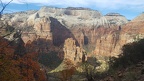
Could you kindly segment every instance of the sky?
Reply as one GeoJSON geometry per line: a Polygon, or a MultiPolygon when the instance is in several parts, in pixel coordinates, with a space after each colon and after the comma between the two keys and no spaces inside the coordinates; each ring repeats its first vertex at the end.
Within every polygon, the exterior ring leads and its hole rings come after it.
{"type": "MultiPolygon", "coordinates": [[[[144,0],[14,0],[6,7],[5,12],[5,13],[8,12],[14,12],[30,10],[38,10],[43,6],[49,6],[62,8],[71,7],[80,7],[89,8],[94,10],[98,10],[100,12],[104,15],[108,13],[114,12],[116,13],[120,13],[120,14],[125,16],[127,19],[131,20],[135,18],[135,17],[139,15],[143,12],[144,12],[144,0]]],[[[11,0],[0,0],[5,4],[9,2],[11,0]]],[[[1,5],[0,8],[1,10],[1,5]]]]}

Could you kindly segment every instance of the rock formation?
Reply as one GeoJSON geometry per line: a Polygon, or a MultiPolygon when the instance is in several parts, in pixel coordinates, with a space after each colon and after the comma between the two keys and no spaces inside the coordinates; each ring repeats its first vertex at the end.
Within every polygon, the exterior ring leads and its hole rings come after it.
{"type": "Polygon", "coordinates": [[[73,62],[75,63],[84,61],[88,58],[87,57],[85,50],[77,46],[76,45],[75,40],[71,38],[69,38],[65,40],[63,51],[64,51],[64,56],[65,54],[64,59],[69,59],[73,62]]]}
{"type": "Polygon", "coordinates": [[[28,32],[28,31],[23,32],[22,38],[24,39],[25,43],[30,40],[33,41],[39,39],[45,39],[51,41],[52,44],[52,36],[50,23],[51,23],[50,19],[46,17],[38,18],[34,16],[34,18],[32,18],[33,16],[34,15],[30,16],[29,20],[28,18],[29,24],[30,22],[32,27],[33,25],[33,33],[32,31],[28,32]]]}
{"type": "Polygon", "coordinates": [[[130,22],[125,25],[122,26],[120,30],[118,29],[112,29],[108,32],[107,30],[107,33],[100,36],[100,38],[98,38],[96,43],[96,47],[94,51],[95,54],[100,55],[112,56],[116,56],[120,54],[121,53],[121,49],[124,44],[132,42],[137,41],[140,39],[144,38],[144,20],[140,19],[143,17],[143,14],[142,14],[130,22]]]}
{"type": "Polygon", "coordinates": [[[40,45],[40,48],[44,48],[42,46],[46,47],[48,46],[43,44],[43,45],[39,44],[43,39],[47,41],[48,41],[47,45],[59,46],[64,46],[66,57],[71,57],[69,58],[73,61],[82,59],[82,48],[86,50],[86,52],[91,53],[93,53],[93,55],[117,55],[120,53],[119,51],[123,44],[127,43],[127,42],[132,40],[133,39],[129,40],[132,36],[123,32],[127,30],[127,29],[125,24],[129,21],[123,16],[119,14],[115,13],[111,13],[104,16],[99,12],[95,10],[90,10],[92,9],[77,7],[79,8],[68,7],[70,8],[62,8],[46,7],[42,7],[41,9],[37,11],[33,11],[19,12],[11,14],[6,14],[1,18],[4,20],[11,26],[15,27],[15,29],[19,29],[23,31],[22,34],[22,38],[25,43],[29,42],[30,41],[38,41],[35,46],[40,45]],[[69,39],[66,41],[64,41],[68,38],[72,38],[74,39],[69,39]],[[68,49],[73,50],[71,51],[67,51],[68,49]],[[67,44],[66,42],[71,42],[67,44]],[[74,55],[76,54],[81,54],[79,55],[74,55]],[[66,53],[69,52],[71,53],[66,53]]]}
{"type": "Polygon", "coordinates": [[[109,13],[105,15],[105,17],[112,26],[112,24],[115,25],[119,25],[119,26],[127,23],[128,21],[124,16],[119,14],[120,13],[109,13]]]}

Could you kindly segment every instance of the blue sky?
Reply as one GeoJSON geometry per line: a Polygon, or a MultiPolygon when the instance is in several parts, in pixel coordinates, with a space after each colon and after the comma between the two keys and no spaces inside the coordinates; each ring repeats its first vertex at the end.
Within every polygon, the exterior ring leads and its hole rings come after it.
{"type": "MultiPolygon", "coordinates": [[[[43,6],[50,6],[63,8],[70,7],[80,7],[91,8],[91,9],[100,11],[104,16],[106,13],[113,12],[119,13],[127,17],[127,19],[132,19],[134,18],[143,12],[144,12],[144,4],[143,0],[12,0],[14,1],[10,3],[7,7],[5,11],[6,12],[14,12],[18,11],[33,10],[37,10],[41,8],[43,6]]],[[[2,0],[4,4],[5,3],[6,3],[10,1],[11,0],[2,0]]]]}

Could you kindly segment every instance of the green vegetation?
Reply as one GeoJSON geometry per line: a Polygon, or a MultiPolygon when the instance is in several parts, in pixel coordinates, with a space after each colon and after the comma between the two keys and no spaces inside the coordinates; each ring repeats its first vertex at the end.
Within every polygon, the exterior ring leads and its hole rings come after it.
{"type": "Polygon", "coordinates": [[[116,58],[114,57],[110,58],[109,65],[110,63],[110,67],[109,71],[105,72],[103,77],[101,77],[101,79],[110,80],[110,79],[114,81],[144,81],[142,80],[141,79],[142,75],[143,77],[142,73],[144,66],[143,67],[144,55],[144,39],[141,39],[141,40],[133,42],[134,43],[129,43],[123,46],[122,49],[122,54],[118,55],[120,56],[116,58]]]}
{"type": "Polygon", "coordinates": [[[47,53],[43,54],[39,54],[39,63],[40,63],[46,66],[52,68],[50,69],[54,69],[61,64],[62,61],[63,60],[58,57],[58,52],[50,51],[50,52],[46,54],[47,53]]]}
{"type": "Polygon", "coordinates": [[[111,63],[113,67],[123,67],[124,68],[134,64],[138,64],[136,63],[140,62],[144,60],[144,39],[141,39],[141,40],[131,43],[129,43],[125,45],[122,47],[122,52],[123,50],[122,54],[120,54],[118,58],[111,58],[110,64],[111,63]]]}

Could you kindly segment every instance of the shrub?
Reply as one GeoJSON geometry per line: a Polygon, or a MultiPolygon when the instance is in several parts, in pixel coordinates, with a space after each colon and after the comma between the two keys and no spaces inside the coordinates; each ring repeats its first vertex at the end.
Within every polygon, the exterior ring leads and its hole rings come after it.
{"type": "Polygon", "coordinates": [[[122,49],[122,54],[120,54],[118,58],[113,58],[115,57],[111,58],[111,61],[110,61],[113,67],[121,67],[119,66],[124,67],[125,67],[129,66],[133,64],[135,64],[143,60],[144,60],[144,39],[141,39],[141,40],[131,43],[129,43],[123,46],[122,49]]]}

